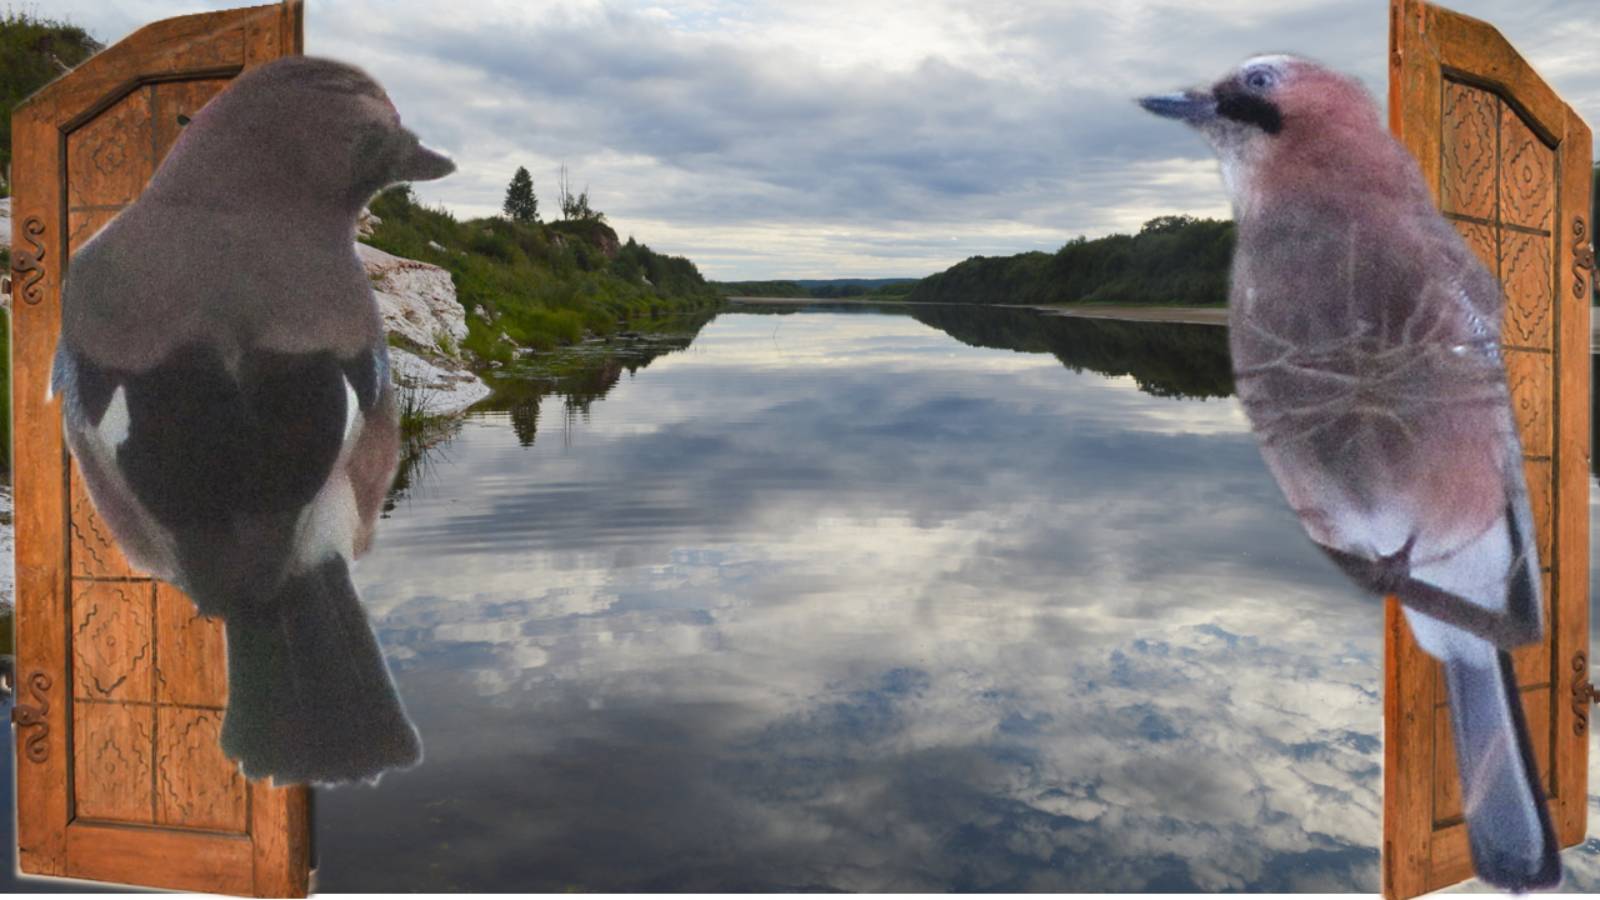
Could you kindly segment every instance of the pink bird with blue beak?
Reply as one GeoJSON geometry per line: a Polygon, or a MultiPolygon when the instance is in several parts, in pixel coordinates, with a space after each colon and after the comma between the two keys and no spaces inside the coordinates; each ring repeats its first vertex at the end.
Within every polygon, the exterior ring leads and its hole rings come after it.
{"type": "Polygon", "coordinates": [[[1416,162],[1383,128],[1375,102],[1357,81],[1305,59],[1278,55],[1250,59],[1208,88],[1141,99],[1146,110],[1193,125],[1217,152],[1238,232],[1230,289],[1230,343],[1238,393],[1265,461],[1311,539],[1364,589],[1398,597],[1417,644],[1444,664],[1466,825],[1475,871],[1484,882],[1515,892],[1556,886],[1562,877],[1558,849],[1531,748],[1509,651],[1543,636],[1541,581],[1520,445],[1500,350],[1502,288],[1435,207],[1416,162]]]}

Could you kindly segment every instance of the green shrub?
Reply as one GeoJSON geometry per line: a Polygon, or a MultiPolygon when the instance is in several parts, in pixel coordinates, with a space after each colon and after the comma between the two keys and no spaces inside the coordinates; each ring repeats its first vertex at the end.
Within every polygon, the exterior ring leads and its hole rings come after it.
{"type": "Polygon", "coordinates": [[[510,362],[513,357],[513,349],[495,329],[473,316],[468,316],[468,336],[462,343],[462,349],[482,361],[494,361],[504,364],[510,362]]]}
{"type": "Polygon", "coordinates": [[[0,174],[7,172],[11,161],[11,110],[19,103],[62,74],[62,65],[74,67],[102,48],[82,27],[58,21],[39,18],[27,12],[9,8],[0,14],[0,112],[0,174]]]}
{"type": "Polygon", "coordinates": [[[407,185],[383,191],[369,206],[380,222],[367,242],[387,252],[440,265],[450,271],[459,301],[468,312],[469,335],[460,347],[478,361],[510,362],[517,346],[544,350],[581,341],[586,334],[606,334],[616,329],[618,322],[667,311],[709,307],[721,301],[690,260],[660,255],[632,239],[620,244],[610,226],[597,219],[549,223],[517,222],[501,218],[458,221],[446,211],[422,208],[407,185]],[[485,323],[476,313],[487,310],[494,324],[485,323]]]}

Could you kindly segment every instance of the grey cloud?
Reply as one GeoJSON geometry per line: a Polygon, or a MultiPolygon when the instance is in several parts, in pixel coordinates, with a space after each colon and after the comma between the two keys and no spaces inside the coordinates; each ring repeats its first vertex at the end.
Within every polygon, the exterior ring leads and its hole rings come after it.
{"type": "MultiPolygon", "coordinates": [[[[817,59],[833,35],[806,32],[808,43],[788,40],[784,6],[703,4],[678,9],[677,22],[633,4],[603,3],[580,11],[553,3],[529,18],[473,5],[312,3],[308,15],[311,48],[366,65],[385,82],[419,132],[454,152],[463,166],[456,178],[423,188],[422,197],[481,213],[498,209],[509,167],[529,163],[542,194],[551,193],[557,163],[565,161],[615,223],[656,247],[702,260],[713,274],[739,278],[795,273],[794,250],[771,226],[859,231],[875,240],[825,242],[798,265],[838,273],[922,274],[970,255],[1055,247],[1072,235],[1124,230],[1160,213],[1224,214],[1226,206],[1206,149],[1185,130],[1142,114],[1130,100],[1138,94],[1206,81],[1250,53],[1279,50],[1302,52],[1359,75],[1382,98],[1388,25],[1382,4],[1321,0],[1284,4],[933,3],[921,15],[955,28],[967,53],[958,58],[930,47],[918,64],[899,69],[869,58],[842,67],[817,59]],[[696,231],[720,229],[716,240],[696,231]]],[[[1590,121],[1600,121],[1600,75],[1591,64],[1595,16],[1587,0],[1459,0],[1454,7],[1497,23],[1590,121]]],[[[152,0],[112,9],[84,0],[61,0],[59,13],[112,40],[135,24],[193,8],[176,0],[152,0]]]]}

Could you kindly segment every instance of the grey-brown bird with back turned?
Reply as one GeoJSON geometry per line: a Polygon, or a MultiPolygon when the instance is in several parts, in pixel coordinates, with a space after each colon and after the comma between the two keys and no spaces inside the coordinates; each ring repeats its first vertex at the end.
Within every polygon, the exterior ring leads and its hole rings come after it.
{"type": "Polygon", "coordinates": [[[250,777],[272,776],[278,783],[367,780],[420,759],[420,742],[401,704],[350,577],[350,562],[366,550],[398,461],[398,426],[384,331],[367,276],[353,249],[357,215],[372,194],[393,182],[443,177],[455,168],[447,158],[418,144],[377,82],[355,67],[324,59],[291,56],[244,72],[190,121],[138,200],[74,254],[67,273],[51,391],[61,399],[66,437],[97,510],[133,564],[184,589],[204,614],[225,619],[229,689],[221,745],[250,777]]]}
{"type": "Polygon", "coordinates": [[[1209,88],[1141,99],[1146,110],[1196,126],[1220,158],[1238,229],[1230,295],[1230,341],[1238,392],[1268,466],[1309,535],[1347,574],[1370,591],[1398,595],[1418,645],[1445,665],[1465,817],[1475,870],[1484,881],[1514,891],[1555,886],[1562,876],[1557,847],[1535,764],[1508,651],[1542,636],[1539,568],[1517,435],[1499,347],[1501,288],[1435,207],[1415,161],[1383,128],[1371,97],[1355,80],[1299,57],[1265,56],[1249,60],[1209,88]]]}

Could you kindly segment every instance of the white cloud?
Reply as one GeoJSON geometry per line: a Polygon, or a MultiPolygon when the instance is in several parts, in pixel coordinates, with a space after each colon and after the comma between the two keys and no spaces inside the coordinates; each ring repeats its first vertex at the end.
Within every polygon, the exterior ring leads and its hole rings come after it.
{"type": "MultiPolygon", "coordinates": [[[[564,162],[618,229],[664,251],[688,255],[713,277],[921,275],[971,256],[1056,248],[1069,237],[1128,230],[1159,213],[1226,215],[1227,205],[1207,150],[1183,129],[1140,113],[1130,98],[1210,79],[1245,56],[1264,50],[1294,50],[1357,74],[1383,95],[1387,30],[1383,4],[1335,0],[1267,4],[1237,0],[1194,6],[1147,0],[1119,4],[954,0],[821,0],[812,3],[664,2],[574,2],[312,0],[307,8],[308,50],[360,63],[377,75],[424,138],[456,155],[461,169],[452,179],[420,186],[419,195],[469,216],[497,211],[510,171],[527,164],[543,197],[552,197],[557,168],[564,162]]],[[[1590,121],[1600,121],[1600,74],[1591,63],[1597,17],[1589,0],[1460,0],[1452,6],[1495,23],[1590,121]]],[[[142,0],[110,6],[90,0],[57,0],[50,11],[113,40],[144,21],[233,3],[226,0],[142,0]]]]}

